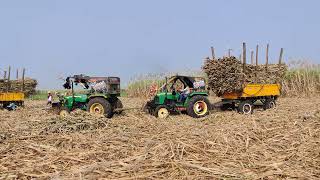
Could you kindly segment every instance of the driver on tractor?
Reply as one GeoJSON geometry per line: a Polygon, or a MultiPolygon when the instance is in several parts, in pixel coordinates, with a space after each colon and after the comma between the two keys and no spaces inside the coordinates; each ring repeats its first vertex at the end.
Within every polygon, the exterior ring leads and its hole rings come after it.
{"type": "Polygon", "coordinates": [[[186,85],[185,89],[183,83],[181,81],[177,81],[173,83],[171,87],[172,92],[175,93],[177,91],[179,94],[179,98],[178,96],[177,102],[180,103],[184,102],[188,96],[191,92],[191,88],[187,85],[186,85]]]}
{"type": "Polygon", "coordinates": [[[191,92],[191,88],[190,90],[189,86],[185,86],[187,87],[181,91],[179,97],[178,102],[184,102],[188,96],[191,92]]]}

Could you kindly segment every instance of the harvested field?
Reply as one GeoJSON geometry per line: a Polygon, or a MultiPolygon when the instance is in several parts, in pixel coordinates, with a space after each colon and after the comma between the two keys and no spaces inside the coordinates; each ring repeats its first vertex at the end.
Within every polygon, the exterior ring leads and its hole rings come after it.
{"type": "MultiPolygon", "coordinates": [[[[177,179],[210,179],[214,178],[233,179],[256,179],[260,178],[283,179],[301,178],[310,179],[320,179],[320,99],[280,98],[277,109],[263,111],[258,109],[253,115],[247,116],[230,111],[226,112],[216,112],[203,119],[193,119],[186,115],[172,116],[164,121],[142,113],[137,110],[131,110],[110,120],[100,117],[96,117],[81,111],[75,112],[72,117],[62,119],[54,115],[48,115],[44,107],[46,102],[40,101],[27,101],[25,109],[20,109],[15,112],[0,110],[0,179],[29,178],[52,178],[57,179],[66,178],[75,179],[84,178],[88,179],[107,178],[137,179],[150,178],[177,179]]],[[[123,104],[128,107],[141,107],[142,100],[123,98],[123,104]]]]}
{"type": "Polygon", "coordinates": [[[244,86],[245,85],[251,83],[261,83],[266,84],[281,83],[286,72],[287,68],[285,64],[279,64],[259,65],[257,66],[249,64],[244,65],[241,61],[232,56],[218,59],[210,60],[206,60],[203,67],[204,72],[208,75],[208,85],[213,92],[215,92],[218,97],[224,93],[241,92],[244,86]]]}

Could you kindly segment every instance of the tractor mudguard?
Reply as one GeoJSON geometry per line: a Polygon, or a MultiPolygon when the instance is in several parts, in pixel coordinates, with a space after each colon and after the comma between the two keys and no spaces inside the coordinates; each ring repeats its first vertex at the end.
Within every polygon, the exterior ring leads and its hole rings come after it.
{"type": "Polygon", "coordinates": [[[184,103],[184,107],[187,107],[189,103],[191,98],[198,95],[200,96],[204,96],[207,97],[208,95],[208,93],[206,92],[194,92],[190,93],[184,103]]]}
{"type": "Polygon", "coordinates": [[[106,95],[102,94],[93,94],[89,96],[88,95],[88,100],[89,100],[93,98],[99,97],[107,99],[110,98],[106,95]]]}
{"type": "Polygon", "coordinates": [[[206,92],[194,92],[190,93],[189,97],[191,98],[192,97],[196,95],[204,96],[208,96],[208,93],[206,92]]]}

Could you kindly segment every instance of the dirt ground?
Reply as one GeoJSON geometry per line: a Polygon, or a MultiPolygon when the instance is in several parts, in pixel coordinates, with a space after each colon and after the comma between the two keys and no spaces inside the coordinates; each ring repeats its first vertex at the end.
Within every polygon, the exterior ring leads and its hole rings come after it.
{"type": "MultiPolygon", "coordinates": [[[[232,111],[224,112],[213,112],[208,117],[200,119],[192,119],[186,115],[172,116],[164,120],[157,119],[138,110],[129,110],[111,119],[107,119],[90,115],[84,112],[78,111],[64,119],[52,114],[48,114],[44,101],[27,101],[25,108],[12,112],[0,110],[0,179],[29,179],[33,178],[48,179],[95,179],[99,178],[116,179],[144,179],[148,178],[165,179],[289,179],[320,179],[320,98],[309,99],[289,98],[280,98],[276,109],[264,111],[256,110],[253,115],[242,115],[232,111]]],[[[129,108],[142,106],[143,100],[123,98],[123,104],[129,108]]]]}

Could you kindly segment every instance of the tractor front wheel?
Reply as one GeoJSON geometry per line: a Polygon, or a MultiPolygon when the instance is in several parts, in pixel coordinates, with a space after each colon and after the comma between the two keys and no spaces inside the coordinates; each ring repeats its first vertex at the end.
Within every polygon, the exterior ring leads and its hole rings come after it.
{"type": "Polygon", "coordinates": [[[157,118],[164,119],[168,117],[170,113],[169,112],[168,107],[164,105],[162,105],[158,106],[155,110],[155,114],[154,114],[157,118]]]}
{"type": "Polygon", "coordinates": [[[90,99],[87,106],[87,111],[91,112],[89,113],[104,115],[108,118],[111,118],[113,115],[113,110],[111,105],[106,99],[99,97],[95,97],[97,98],[90,99]]]}
{"type": "Polygon", "coordinates": [[[195,96],[191,98],[187,108],[187,114],[192,117],[195,118],[199,118],[207,116],[209,114],[210,104],[209,100],[206,97],[202,96],[195,96]]]}
{"type": "Polygon", "coordinates": [[[60,107],[58,111],[58,115],[62,117],[65,117],[69,115],[70,114],[70,110],[66,107],[60,107]]]}

